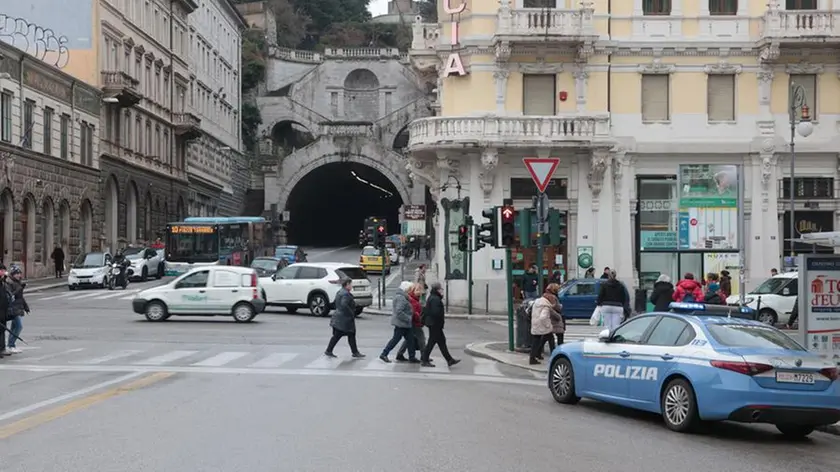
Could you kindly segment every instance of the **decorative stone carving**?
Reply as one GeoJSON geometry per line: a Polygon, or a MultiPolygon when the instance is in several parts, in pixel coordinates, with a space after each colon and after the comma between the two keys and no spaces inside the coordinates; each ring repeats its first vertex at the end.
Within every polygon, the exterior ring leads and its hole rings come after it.
{"type": "Polygon", "coordinates": [[[575,58],[576,62],[581,63],[585,63],[595,54],[595,50],[594,43],[588,40],[582,43],[575,51],[576,56],[575,58]]]}
{"type": "Polygon", "coordinates": [[[439,187],[437,171],[434,164],[425,162],[413,157],[409,157],[407,160],[406,169],[410,174],[409,175],[412,180],[420,180],[421,183],[429,187],[430,189],[439,187]]]}
{"type": "Polygon", "coordinates": [[[762,62],[769,62],[774,61],[778,59],[780,55],[780,48],[778,44],[769,44],[764,46],[763,46],[759,54],[759,57],[762,62]]]}
{"type": "Polygon", "coordinates": [[[587,87],[588,83],[589,74],[584,65],[581,64],[577,66],[573,72],[573,76],[575,80],[576,102],[576,107],[578,112],[585,112],[586,108],[587,87]]]}
{"type": "Polygon", "coordinates": [[[761,159],[761,180],[762,184],[766,189],[770,182],[773,170],[776,165],[778,159],[775,154],[762,154],[761,159]]]}
{"type": "Polygon", "coordinates": [[[459,175],[459,161],[455,159],[451,159],[447,157],[445,153],[438,153],[437,167],[445,172],[449,175],[459,175]]]}
{"type": "Polygon", "coordinates": [[[591,157],[590,168],[588,175],[588,185],[594,197],[598,197],[602,189],[604,176],[607,170],[611,157],[610,152],[606,150],[594,150],[591,157]]]}
{"type": "Polygon", "coordinates": [[[498,150],[494,148],[486,148],[482,151],[481,158],[482,170],[479,175],[480,179],[480,186],[484,192],[485,196],[489,196],[492,191],[499,159],[498,156],[498,150]]]}
{"type": "Polygon", "coordinates": [[[672,64],[666,64],[661,62],[661,58],[655,57],[651,63],[647,64],[642,64],[638,66],[638,71],[642,74],[671,74],[675,72],[676,66],[672,64]]]}
{"type": "Polygon", "coordinates": [[[823,72],[824,66],[820,64],[814,64],[804,61],[799,63],[793,64],[787,64],[785,67],[787,74],[818,74],[823,72]]]}
{"type": "Polygon", "coordinates": [[[763,140],[762,147],[762,152],[765,153],[770,153],[774,152],[775,148],[775,140],[771,138],[770,138],[763,140]]]}
{"type": "Polygon", "coordinates": [[[544,58],[538,58],[538,62],[534,63],[519,63],[519,72],[527,74],[557,74],[563,71],[563,63],[546,63],[544,58]]]}
{"type": "Polygon", "coordinates": [[[497,69],[494,73],[494,77],[496,89],[496,97],[497,113],[504,114],[505,108],[505,102],[507,85],[510,72],[506,69],[497,69]]]}
{"type": "Polygon", "coordinates": [[[705,73],[712,75],[716,74],[719,75],[729,75],[740,74],[742,70],[742,66],[738,64],[732,64],[728,63],[726,59],[721,58],[717,64],[710,64],[705,66],[705,73]]]}
{"type": "Polygon", "coordinates": [[[761,105],[769,105],[770,101],[774,72],[771,66],[761,66],[761,70],[756,74],[759,82],[759,100],[761,105]]]}
{"type": "Polygon", "coordinates": [[[497,62],[506,63],[509,59],[512,53],[512,49],[509,42],[504,41],[496,44],[495,49],[495,58],[497,62]]]}

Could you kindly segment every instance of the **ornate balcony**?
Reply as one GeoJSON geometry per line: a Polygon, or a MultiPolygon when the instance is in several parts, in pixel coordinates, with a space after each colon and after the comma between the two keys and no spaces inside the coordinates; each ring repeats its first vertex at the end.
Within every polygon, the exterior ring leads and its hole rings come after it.
{"type": "Polygon", "coordinates": [[[594,25],[594,9],[588,4],[582,8],[576,9],[543,9],[533,8],[511,9],[504,6],[499,9],[497,27],[495,38],[496,42],[506,42],[512,45],[517,44],[529,44],[549,42],[554,43],[567,43],[571,45],[593,40],[597,38],[594,25]]]}
{"type": "Polygon", "coordinates": [[[191,113],[184,113],[174,114],[173,123],[175,127],[175,135],[185,140],[194,140],[201,136],[201,119],[191,113]]]}
{"type": "Polygon", "coordinates": [[[827,44],[840,45],[840,11],[816,10],[780,10],[777,5],[771,5],[762,19],[761,28],[761,38],[767,42],[776,45],[806,46],[810,44],[824,48],[827,44]]]}
{"type": "Polygon", "coordinates": [[[116,99],[120,107],[131,107],[139,103],[142,98],[141,94],[138,90],[139,81],[123,71],[104,71],[101,73],[103,96],[106,102],[113,102],[107,99],[116,99]]]}
{"type": "Polygon", "coordinates": [[[460,149],[472,147],[493,147],[506,148],[563,146],[586,146],[610,140],[609,117],[600,115],[584,116],[525,116],[447,117],[433,117],[416,120],[409,125],[409,139],[408,150],[412,152],[427,150],[448,149],[460,149]]]}

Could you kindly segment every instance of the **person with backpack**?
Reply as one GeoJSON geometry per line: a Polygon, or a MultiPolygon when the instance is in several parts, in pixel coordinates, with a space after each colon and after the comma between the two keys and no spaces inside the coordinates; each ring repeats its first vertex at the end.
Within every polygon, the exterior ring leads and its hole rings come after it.
{"type": "Polygon", "coordinates": [[[9,305],[8,316],[11,322],[9,329],[9,338],[6,350],[9,354],[16,354],[22,352],[15,346],[18,339],[23,327],[22,322],[22,318],[31,311],[25,299],[23,294],[26,284],[22,282],[23,273],[21,268],[16,265],[11,265],[9,272],[9,278],[5,285],[6,293],[12,295],[7,298],[9,305]]]}
{"type": "Polygon", "coordinates": [[[721,292],[719,284],[716,282],[710,282],[707,286],[707,290],[704,296],[703,302],[707,304],[718,305],[725,305],[725,298],[721,292]]]}
{"type": "Polygon", "coordinates": [[[689,272],[684,275],[683,280],[679,281],[676,286],[673,297],[674,301],[679,302],[702,302],[704,299],[703,291],[700,283],[696,281],[694,275],[689,272]]]}

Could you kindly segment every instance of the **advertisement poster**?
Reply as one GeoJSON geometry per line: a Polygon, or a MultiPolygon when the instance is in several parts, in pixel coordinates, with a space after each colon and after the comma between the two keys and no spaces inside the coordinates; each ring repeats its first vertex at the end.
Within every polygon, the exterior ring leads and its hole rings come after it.
{"type": "Polygon", "coordinates": [[[680,165],[678,186],[679,208],[678,241],[680,249],[706,250],[738,248],[738,168],[734,165],[693,165],[680,165]]]}
{"type": "Polygon", "coordinates": [[[840,363],[840,256],[807,255],[802,257],[806,260],[799,265],[806,270],[800,272],[800,293],[805,295],[800,297],[800,331],[807,349],[835,362],[840,363]]]}
{"type": "Polygon", "coordinates": [[[704,253],[704,270],[705,274],[712,273],[720,274],[721,271],[726,270],[730,273],[732,287],[730,295],[739,295],[740,267],[739,254],[735,253],[704,253]]]}

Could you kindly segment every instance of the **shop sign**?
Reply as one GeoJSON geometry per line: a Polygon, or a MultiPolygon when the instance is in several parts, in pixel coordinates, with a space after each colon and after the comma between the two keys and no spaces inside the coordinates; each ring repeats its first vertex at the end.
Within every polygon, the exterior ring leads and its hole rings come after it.
{"type": "MultiPolygon", "coordinates": [[[[451,28],[450,43],[453,47],[458,45],[459,40],[459,24],[455,19],[455,15],[462,13],[466,8],[466,0],[456,7],[451,6],[453,0],[444,0],[443,8],[446,13],[452,16],[452,20],[450,22],[451,28]]],[[[467,75],[459,52],[454,50],[449,55],[444,66],[443,77],[448,77],[454,74],[461,76],[467,75]]]]}
{"type": "Polygon", "coordinates": [[[678,249],[678,241],[677,232],[673,231],[641,231],[640,240],[640,246],[641,250],[666,249],[678,249]]]}
{"type": "Polygon", "coordinates": [[[840,364],[840,256],[812,255],[803,255],[800,260],[799,292],[805,296],[799,296],[800,324],[800,335],[807,349],[835,362],[840,364]]]}
{"type": "Polygon", "coordinates": [[[640,200],[640,211],[671,211],[675,209],[675,204],[672,200],[662,199],[655,199],[651,200],[640,200]]]}
{"type": "Polygon", "coordinates": [[[729,165],[689,164],[680,166],[678,188],[679,221],[678,232],[679,248],[696,250],[738,249],[738,166],[729,165]]]}

